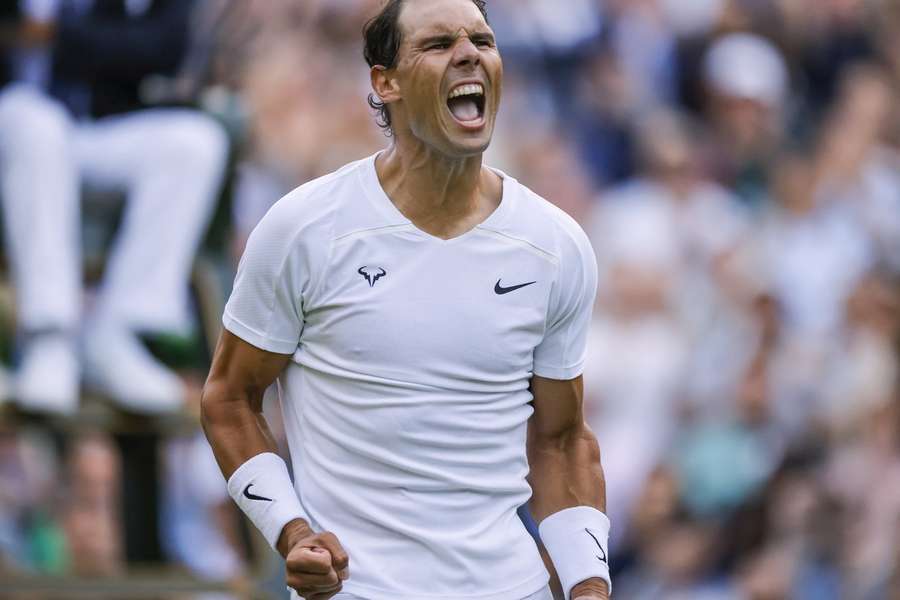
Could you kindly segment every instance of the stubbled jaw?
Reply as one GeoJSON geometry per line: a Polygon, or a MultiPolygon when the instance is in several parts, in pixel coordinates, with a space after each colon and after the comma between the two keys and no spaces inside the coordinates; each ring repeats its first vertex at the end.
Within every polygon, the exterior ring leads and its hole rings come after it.
{"type": "Polygon", "coordinates": [[[476,130],[483,128],[485,124],[485,116],[486,100],[484,86],[480,83],[463,83],[452,88],[448,95],[447,105],[452,118],[464,129],[476,130]]]}

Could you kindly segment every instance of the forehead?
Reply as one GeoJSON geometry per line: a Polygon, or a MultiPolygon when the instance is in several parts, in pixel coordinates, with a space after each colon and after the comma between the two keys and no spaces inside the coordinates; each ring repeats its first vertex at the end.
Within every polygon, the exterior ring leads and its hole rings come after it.
{"type": "Polygon", "coordinates": [[[475,3],[470,0],[405,0],[397,22],[405,40],[423,36],[444,33],[455,34],[463,29],[470,33],[490,29],[475,3]]]}

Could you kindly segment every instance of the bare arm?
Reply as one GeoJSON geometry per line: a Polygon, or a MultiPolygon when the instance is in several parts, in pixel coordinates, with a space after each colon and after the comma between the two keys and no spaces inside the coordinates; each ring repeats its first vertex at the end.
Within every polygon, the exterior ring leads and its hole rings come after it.
{"type": "Polygon", "coordinates": [[[262,412],[263,394],[288,364],[291,356],[272,353],[257,348],[225,330],[219,339],[208,378],[203,391],[201,406],[202,425],[223,474],[228,479],[239,466],[254,456],[264,452],[278,452],[262,412]]]}
{"type": "MultiPolygon", "coordinates": [[[[535,519],[539,522],[553,513],[575,506],[589,506],[605,512],[605,481],[600,461],[600,450],[595,436],[584,422],[583,407],[583,377],[565,381],[558,381],[535,376],[531,383],[534,411],[528,426],[527,450],[530,467],[530,481],[533,493],[530,506],[535,519]]],[[[595,598],[607,598],[606,583],[599,579],[590,579],[575,586],[572,598],[593,593],[595,598]]]]}
{"type": "MultiPolygon", "coordinates": [[[[201,406],[201,419],[204,431],[211,445],[218,464],[227,480],[241,464],[263,452],[278,452],[262,411],[263,395],[268,386],[272,384],[290,361],[290,355],[277,354],[259,349],[224,329],[217,345],[209,375],[203,391],[201,406]]],[[[278,550],[285,557],[292,546],[291,540],[299,536],[305,537],[309,532],[308,524],[299,519],[285,525],[278,543],[278,550]]]]}

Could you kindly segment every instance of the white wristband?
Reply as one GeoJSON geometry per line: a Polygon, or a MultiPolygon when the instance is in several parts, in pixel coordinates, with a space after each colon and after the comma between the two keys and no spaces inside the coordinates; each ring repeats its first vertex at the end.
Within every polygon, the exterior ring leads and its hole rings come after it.
{"type": "Polygon", "coordinates": [[[286,463],[281,457],[271,452],[256,455],[241,465],[228,480],[227,485],[229,494],[251,521],[260,531],[271,546],[275,549],[282,530],[287,523],[297,518],[309,519],[300,502],[289,475],[286,463]]]}
{"type": "Polygon", "coordinates": [[[546,517],[539,525],[540,537],[555,567],[564,591],[566,600],[571,600],[571,591],[574,586],[590,578],[599,578],[605,580],[611,595],[611,584],[608,559],[608,541],[610,526],[610,521],[604,513],[592,507],[586,506],[580,506],[561,510],[546,517]]]}

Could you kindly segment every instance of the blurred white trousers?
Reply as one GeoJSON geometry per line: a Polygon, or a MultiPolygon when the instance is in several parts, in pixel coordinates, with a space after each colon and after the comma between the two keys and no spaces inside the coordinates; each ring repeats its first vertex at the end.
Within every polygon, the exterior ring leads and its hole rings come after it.
{"type": "Polygon", "coordinates": [[[93,188],[123,190],[127,198],[122,222],[109,257],[96,306],[97,319],[111,321],[135,330],[154,331],[182,330],[190,326],[188,283],[194,256],[215,206],[227,156],[228,142],[223,129],[205,114],[187,109],[153,109],[81,123],[73,120],[64,106],[37,89],[15,84],[0,91],[0,187],[13,281],[18,298],[19,325],[23,330],[78,329],[81,317],[80,191],[82,182],[93,188]]]}

